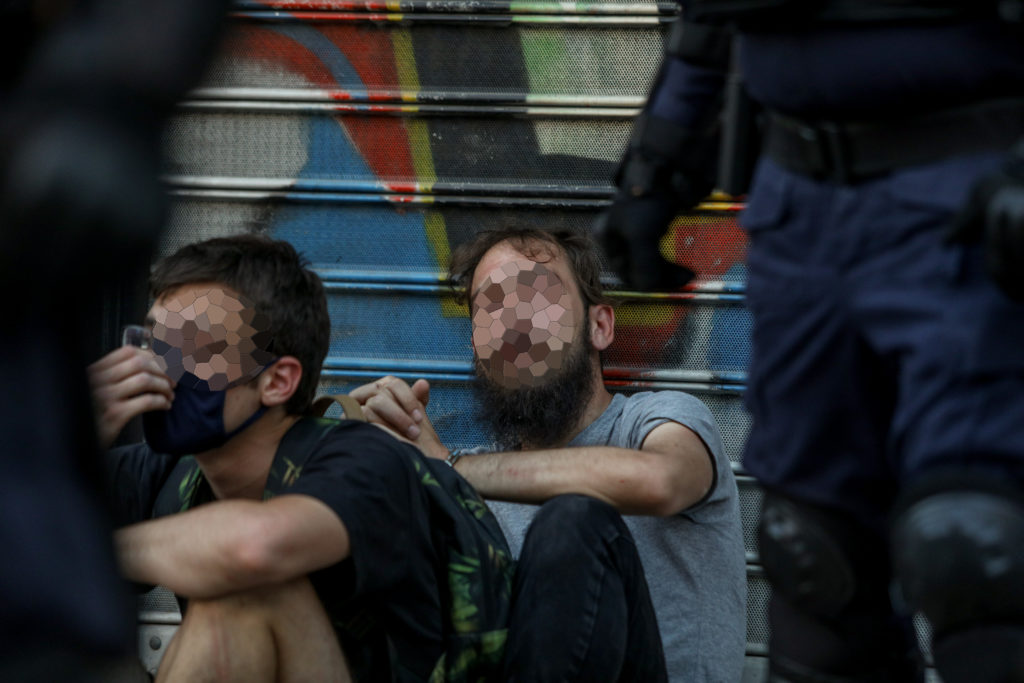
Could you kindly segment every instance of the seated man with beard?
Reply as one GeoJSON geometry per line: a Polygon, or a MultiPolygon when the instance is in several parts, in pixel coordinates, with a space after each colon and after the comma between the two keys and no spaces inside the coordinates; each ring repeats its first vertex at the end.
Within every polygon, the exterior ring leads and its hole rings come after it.
{"type": "Polygon", "coordinates": [[[541,628],[513,629],[506,656],[507,677],[528,680],[537,675],[521,666],[542,666],[553,643],[574,642],[575,668],[559,673],[567,680],[613,680],[615,662],[636,658],[624,626],[633,623],[625,611],[629,592],[651,593],[671,681],[736,681],[741,675],[745,642],[745,563],[736,484],[709,409],[694,397],[675,391],[647,392],[630,396],[609,394],[602,381],[601,353],[614,339],[614,312],[602,294],[598,254],[590,241],[574,233],[512,229],[482,233],[454,253],[450,270],[453,283],[463,286],[471,317],[480,415],[493,429],[498,446],[486,452],[449,453],[425,416],[430,386],[422,379],[410,386],[391,376],[352,391],[370,419],[386,424],[414,440],[428,456],[446,460],[488,499],[519,561],[514,587],[512,623],[529,616],[541,628]],[[616,563],[613,547],[635,543],[645,570],[632,577],[616,563]]]}

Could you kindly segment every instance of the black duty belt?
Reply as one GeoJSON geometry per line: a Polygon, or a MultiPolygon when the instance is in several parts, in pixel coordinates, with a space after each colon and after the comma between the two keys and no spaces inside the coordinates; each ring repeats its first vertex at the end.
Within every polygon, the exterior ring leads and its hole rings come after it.
{"type": "Polygon", "coordinates": [[[1024,133],[1024,99],[1001,99],[905,118],[866,123],[809,122],[775,112],[768,113],[763,150],[766,155],[785,168],[813,178],[851,184],[882,175],[902,167],[931,163],[954,156],[1009,149],[1024,133]]]}

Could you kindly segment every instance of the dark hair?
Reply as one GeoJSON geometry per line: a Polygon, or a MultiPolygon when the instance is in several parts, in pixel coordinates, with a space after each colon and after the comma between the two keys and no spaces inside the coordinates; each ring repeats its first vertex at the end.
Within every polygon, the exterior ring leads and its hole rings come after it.
{"type": "Polygon", "coordinates": [[[330,326],[325,293],[319,277],[308,268],[308,262],[298,254],[291,244],[255,235],[241,235],[213,239],[185,246],[156,264],[150,276],[150,293],[156,299],[184,285],[202,282],[214,282],[227,286],[248,298],[259,312],[270,319],[273,353],[278,356],[287,355],[296,357],[302,365],[302,376],[298,388],[285,407],[290,414],[302,414],[307,412],[314,398],[322,366],[328,350],[330,326]]]}
{"type": "Polygon", "coordinates": [[[537,228],[507,227],[491,230],[481,231],[473,239],[458,246],[452,255],[449,270],[449,281],[452,286],[465,288],[463,299],[467,306],[471,306],[472,293],[470,289],[474,271],[485,254],[499,244],[506,242],[525,255],[532,257],[540,253],[560,250],[565,256],[587,309],[591,306],[611,302],[605,295],[600,281],[601,267],[596,244],[586,235],[563,229],[550,231],[537,228]]]}

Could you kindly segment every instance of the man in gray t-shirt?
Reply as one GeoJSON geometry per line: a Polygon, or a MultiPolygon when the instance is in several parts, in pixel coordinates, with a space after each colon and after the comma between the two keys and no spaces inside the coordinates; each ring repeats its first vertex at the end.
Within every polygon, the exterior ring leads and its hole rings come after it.
{"type": "MultiPolygon", "coordinates": [[[[448,460],[490,503],[517,555],[523,546],[523,562],[532,561],[537,546],[549,548],[569,541],[570,523],[554,514],[565,494],[581,494],[625,515],[627,543],[634,543],[643,568],[636,581],[645,600],[649,588],[670,681],[735,682],[741,677],[745,640],[745,563],[736,486],[718,431],[706,406],[689,395],[670,391],[615,397],[604,387],[600,355],[614,340],[614,312],[601,293],[599,264],[592,243],[577,234],[516,229],[482,233],[454,253],[451,268],[454,282],[465,286],[472,323],[480,416],[489,423],[503,452],[448,453],[424,415],[430,387],[423,379],[410,386],[391,376],[352,391],[370,419],[387,424],[416,442],[427,455],[448,460]],[[546,532],[553,520],[562,520],[555,534],[546,532]]],[[[564,560],[532,583],[548,581],[567,573],[575,557],[567,552],[564,560]]],[[[581,615],[553,611],[551,619],[566,625],[579,623],[581,615]]],[[[533,604],[539,610],[562,596],[554,591],[533,604]]],[[[601,652],[589,649],[582,660],[598,657],[601,652]]],[[[619,677],[614,671],[600,672],[610,681],[619,677]]],[[[582,579],[564,589],[573,593],[582,579]]]]}
{"type": "MultiPolygon", "coordinates": [[[[660,628],[671,681],[739,681],[742,672],[745,643],[745,564],[736,485],[718,430],[707,407],[700,400],[679,391],[644,392],[632,396],[614,395],[607,409],[568,443],[569,448],[602,445],[638,450],[651,429],[671,420],[693,430],[707,446],[713,458],[716,482],[703,500],[681,512],[665,517],[626,515],[625,520],[634,537],[643,563],[660,628]]],[[[489,504],[505,533],[513,553],[517,554],[538,506],[496,501],[489,504]]]]}

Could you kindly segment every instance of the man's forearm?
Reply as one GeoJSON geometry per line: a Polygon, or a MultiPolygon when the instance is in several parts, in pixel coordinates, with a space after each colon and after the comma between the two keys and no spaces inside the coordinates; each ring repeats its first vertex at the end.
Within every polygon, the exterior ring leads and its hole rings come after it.
{"type": "Polygon", "coordinates": [[[162,585],[180,595],[191,598],[210,598],[268,583],[270,578],[260,560],[253,513],[261,503],[250,501],[227,501],[208,505],[183,513],[128,526],[115,532],[115,543],[123,574],[127,579],[144,584],[162,585]]]}
{"type": "Polygon", "coordinates": [[[115,533],[116,548],[125,578],[141,583],[162,585],[183,596],[193,598],[209,598],[293,579],[334,564],[350,555],[350,541],[348,531],[335,512],[319,499],[305,495],[283,494],[268,501],[226,500],[210,503],[182,513],[125,527],[115,533]]]}
{"type": "Polygon", "coordinates": [[[625,514],[664,515],[675,513],[690,501],[679,498],[681,488],[672,473],[676,466],[666,455],[622,448],[599,446],[516,452],[468,455],[459,459],[456,468],[485,498],[524,503],[541,503],[557,495],[572,493],[587,495],[609,503],[625,514]]]}

